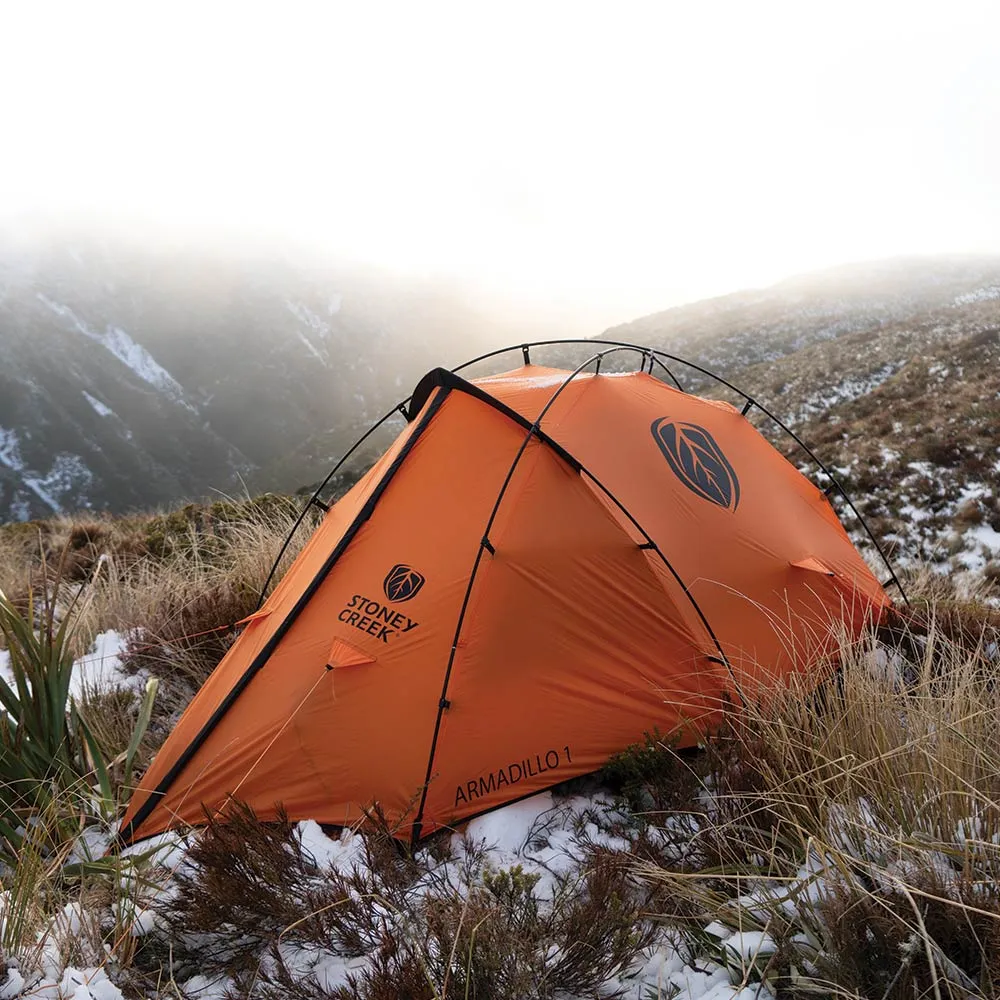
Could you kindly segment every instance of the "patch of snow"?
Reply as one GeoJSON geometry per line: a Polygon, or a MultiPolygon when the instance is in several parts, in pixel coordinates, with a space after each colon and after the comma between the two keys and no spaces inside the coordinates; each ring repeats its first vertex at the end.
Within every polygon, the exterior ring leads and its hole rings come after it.
{"type": "MultiPolygon", "coordinates": [[[[79,456],[67,453],[57,454],[48,473],[38,474],[26,469],[16,433],[0,428],[0,463],[20,475],[20,482],[48,507],[54,513],[61,513],[63,509],[62,497],[71,496],[77,505],[87,506],[85,491],[93,482],[93,475],[79,456]]],[[[19,494],[12,503],[11,510],[15,519],[26,520],[30,513],[30,507],[25,496],[19,494]]]]}
{"type": "Polygon", "coordinates": [[[14,471],[21,471],[25,468],[20,452],[20,444],[16,431],[0,427],[0,463],[14,471]]]}
{"type": "Polygon", "coordinates": [[[77,506],[87,506],[83,495],[87,487],[93,484],[93,474],[78,455],[63,453],[56,456],[50,469],[44,476],[32,475],[22,475],[23,482],[31,490],[57,514],[63,511],[62,499],[57,499],[56,494],[70,498],[77,506]]]}
{"type": "Polygon", "coordinates": [[[128,635],[110,629],[96,636],[92,649],[84,656],[75,661],[71,684],[71,694],[76,698],[82,698],[87,692],[106,691],[115,688],[125,688],[141,691],[145,683],[144,679],[136,675],[128,675],[122,672],[122,657],[128,641],[128,635]]]}
{"type": "Polygon", "coordinates": [[[330,331],[329,325],[304,304],[286,299],[285,304],[294,317],[311,331],[317,334],[322,338],[328,338],[330,331]]]}
{"type": "Polygon", "coordinates": [[[991,561],[1000,555],[1000,533],[988,525],[982,524],[969,528],[963,535],[967,543],[967,550],[959,554],[958,558],[968,569],[978,571],[983,569],[987,562],[991,561]]]}
{"type": "MultiPolygon", "coordinates": [[[[126,635],[113,631],[107,631],[98,635],[90,652],[75,661],[71,680],[70,693],[76,698],[81,698],[86,692],[121,687],[141,690],[145,682],[141,677],[125,675],[121,670],[121,656],[127,641],[126,635]]],[[[10,653],[6,650],[0,650],[0,676],[13,686],[14,678],[10,665],[10,653]]]]}
{"type": "Polygon", "coordinates": [[[929,519],[932,515],[928,510],[907,504],[902,506],[900,510],[901,515],[907,520],[916,523],[929,519]]]}
{"type": "Polygon", "coordinates": [[[343,294],[335,293],[330,296],[327,305],[327,311],[328,315],[333,315],[337,313],[341,310],[343,299],[343,294]]]}
{"type": "Polygon", "coordinates": [[[302,343],[303,343],[312,355],[325,366],[328,366],[327,361],[301,331],[296,331],[297,335],[302,343]]]}
{"type": "Polygon", "coordinates": [[[182,996],[204,1000],[226,1000],[228,988],[231,984],[226,978],[217,976],[212,978],[199,974],[186,981],[182,984],[182,996]]]}
{"type": "Polygon", "coordinates": [[[184,864],[189,840],[189,835],[171,831],[148,838],[138,843],[130,845],[121,851],[123,857],[142,855],[148,856],[148,864],[158,866],[171,871],[177,870],[184,864]]]}
{"type": "Polygon", "coordinates": [[[100,341],[110,352],[127,366],[142,380],[165,392],[190,410],[196,412],[196,408],[185,400],[183,388],[166,369],[159,365],[148,351],[134,340],[122,329],[109,326],[100,341]]]}
{"type": "Polygon", "coordinates": [[[105,971],[97,968],[79,969],[71,967],[61,971],[52,969],[46,976],[27,981],[16,970],[8,970],[8,980],[0,990],[0,997],[30,996],[39,1000],[124,1000],[122,992],[111,981],[105,971]],[[21,992],[13,992],[14,983],[19,980],[21,984],[21,992]]]}
{"type": "Polygon", "coordinates": [[[991,285],[976,290],[972,292],[963,294],[955,297],[954,302],[955,305],[963,305],[1000,299],[1000,285],[991,285]]]}
{"type": "Polygon", "coordinates": [[[0,1000],[12,1000],[17,997],[22,996],[24,991],[28,984],[23,975],[16,968],[8,968],[6,981],[0,987],[0,1000]]]}
{"type": "Polygon", "coordinates": [[[958,502],[960,503],[972,499],[977,499],[990,496],[992,492],[991,486],[981,483],[968,483],[960,488],[958,502]]]}
{"type": "Polygon", "coordinates": [[[849,402],[873,391],[904,367],[905,361],[888,362],[880,368],[863,376],[851,376],[834,385],[825,387],[821,390],[806,397],[798,409],[797,419],[802,422],[811,416],[822,413],[839,403],[849,402]]]}
{"type": "Polygon", "coordinates": [[[925,461],[914,461],[909,463],[906,467],[921,475],[928,478],[935,478],[936,472],[936,467],[929,462],[925,461]]]}
{"type": "Polygon", "coordinates": [[[341,872],[348,872],[353,864],[360,863],[363,845],[362,839],[352,831],[348,829],[343,830],[337,838],[324,833],[317,822],[310,820],[298,824],[297,831],[302,848],[306,854],[312,857],[319,866],[328,867],[341,872]]]}
{"type": "Polygon", "coordinates": [[[552,793],[544,792],[473,819],[468,825],[466,835],[470,842],[480,844],[491,850],[517,855],[525,845],[533,827],[541,815],[553,809],[552,793]]]}
{"type": "Polygon", "coordinates": [[[114,411],[98,399],[87,392],[83,390],[83,395],[92,408],[102,417],[115,416],[114,411]]]}

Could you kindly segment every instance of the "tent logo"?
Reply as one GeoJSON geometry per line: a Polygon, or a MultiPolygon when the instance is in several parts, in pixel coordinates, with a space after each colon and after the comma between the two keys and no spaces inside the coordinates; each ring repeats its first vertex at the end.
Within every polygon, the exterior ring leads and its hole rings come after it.
{"type": "Polygon", "coordinates": [[[416,596],[426,581],[424,576],[406,564],[396,564],[384,579],[383,588],[388,600],[395,602],[401,602],[411,599],[416,596]]]}
{"type": "Polygon", "coordinates": [[[660,417],[652,423],[651,430],[654,438],[672,470],[682,483],[698,496],[732,512],[736,511],[740,498],[740,489],[738,477],[713,437],[706,429],[692,423],[676,422],[667,417],[660,417]]]}

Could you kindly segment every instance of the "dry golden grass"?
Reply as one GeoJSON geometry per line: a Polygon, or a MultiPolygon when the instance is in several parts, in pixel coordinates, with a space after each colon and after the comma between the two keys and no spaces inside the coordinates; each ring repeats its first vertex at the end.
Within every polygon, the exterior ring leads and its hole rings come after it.
{"type": "Polygon", "coordinates": [[[686,926],[692,949],[729,965],[748,982],[764,980],[784,996],[905,997],[995,996],[1000,988],[1000,747],[995,735],[1000,709],[1000,623],[972,603],[925,602],[881,631],[842,647],[840,674],[818,694],[795,682],[745,710],[709,752],[698,820],[684,830],[686,851],[681,865],[650,857],[639,865],[645,877],[660,887],[664,914],[686,926]],[[765,931],[770,946],[756,957],[736,954],[703,929],[713,919],[731,931],[765,931]]]}
{"type": "MultiPolygon", "coordinates": [[[[64,606],[80,591],[83,597],[76,610],[78,642],[85,648],[99,632],[112,629],[122,632],[141,630],[156,638],[177,639],[192,616],[188,609],[216,594],[219,614],[202,607],[195,625],[211,621],[206,627],[230,623],[255,606],[258,594],[297,515],[300,501],[278,497],[264,497],[254,500],[221,502],[205,506],[192,505],[170,513],[104,519],[87,515],[0,527],[0,588],[16,603],[24,604],[30,591],[56,590],[64,606]]],[[[304,544],[315,521],[302,526],[282,562],[277,580],[304,544]]]]}

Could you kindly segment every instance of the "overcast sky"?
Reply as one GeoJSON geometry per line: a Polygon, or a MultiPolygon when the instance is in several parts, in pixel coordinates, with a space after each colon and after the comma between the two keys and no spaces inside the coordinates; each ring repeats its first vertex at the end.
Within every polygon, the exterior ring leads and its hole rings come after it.
{"type": "Polygon", "coordinates": [[[1000,2],[741,2],[475,3],[323,3],[49,3],[34,1],[0,7],[0,215],[56,219],[84,213],[109,225],[158,223],[191,234],[294,238],[352,257],[420,273],[454,275],[513,298],[593,304],[631,317],[682,300],[762,283],[828,264],[905,253],[1000,250],[1000,2]]]}

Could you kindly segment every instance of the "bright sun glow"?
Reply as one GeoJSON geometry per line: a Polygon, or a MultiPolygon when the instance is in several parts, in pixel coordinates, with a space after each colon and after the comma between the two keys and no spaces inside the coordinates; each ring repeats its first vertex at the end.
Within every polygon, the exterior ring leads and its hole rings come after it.
{"type": "Polygon", "coordinates": [[[348,256],[417,272],[455,276],[499,295],[542,302],[575,301],[620,310],[620,320],[696,295],[716,293],[845,260],[905,253],[1000,250],[1000,65],[995,48],[1000,19],[995,2],[923,5],[909,2],[785,3],[344,3],[240,3],[10,4],[0,14],[0,83],[3,154],[0,158],[0,214],[53,221],[82,214],[108,225],[148,223],[264,241],[291,237],[348,256]]]}

